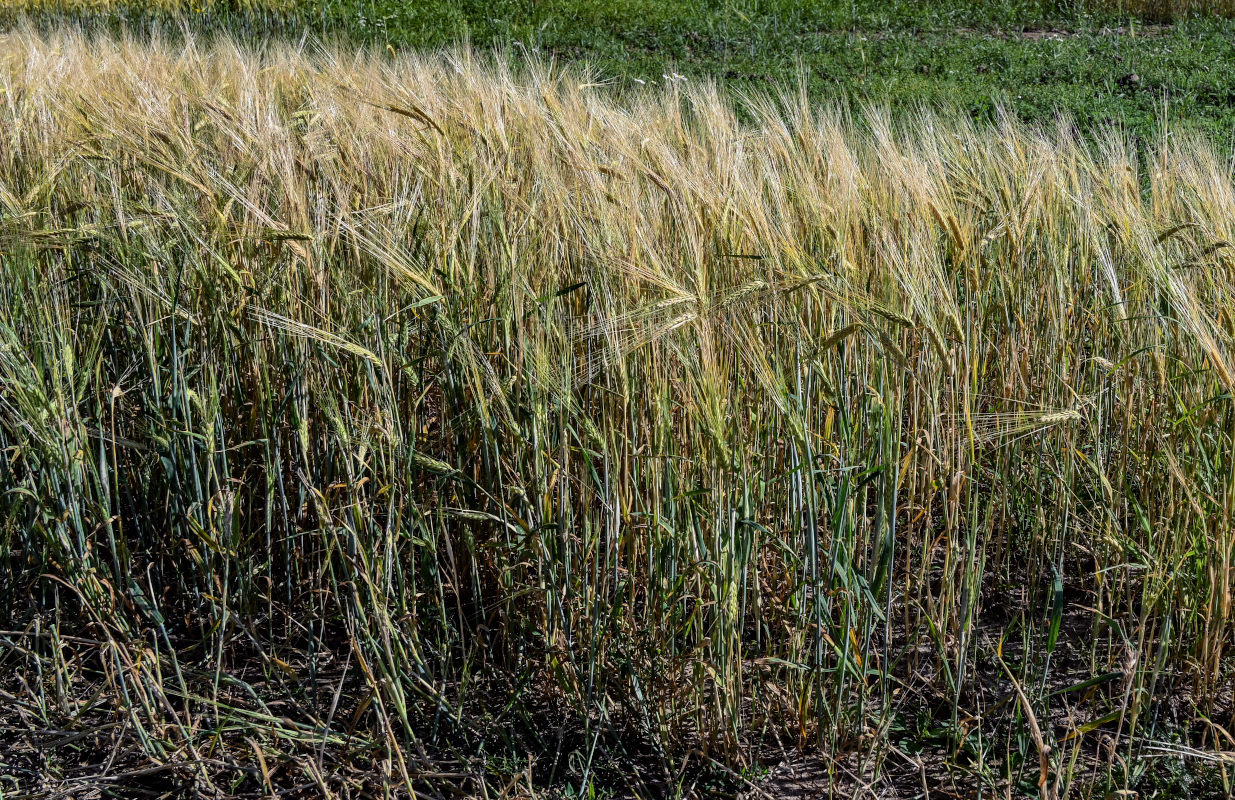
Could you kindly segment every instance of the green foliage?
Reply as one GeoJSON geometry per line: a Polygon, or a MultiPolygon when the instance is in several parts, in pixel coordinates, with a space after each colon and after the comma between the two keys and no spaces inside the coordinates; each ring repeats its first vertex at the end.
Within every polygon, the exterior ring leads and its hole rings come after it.
{"type": "MultiPolygon", "coordinates": [[[[960,111],[990,122],[1002,106],[1024,120],[1046,121],[1062,110],[1083,126],[1116,122],[1148,140],[1159,136],[1165,123],[1173,129],[1198,129],[1222,138],[1235,122],[1235,21],[1176,12],[1183,8],[1228,11],[1223,4],[1103,3],[1019,1],[967,3],[939,2],[876,2],[806,3],[771,0],[664,2],[660,0],[524,0],[404,2],[400,0],[311,0],[295,5],[213,3],[187,15],[162,11],[150,4],[102,2],[103,11],[56,11],[58,0],[47,0],[31,18],[40,24],[79,23],[96,30],[155,29],[174,37],[186,27],[200,35],[223,33],[257,42],[308,35],[329,42],[340,39],[383,48],[441,48],[466,40],[476,47],[500,47],[513,55],[591,63],[603,78],[631,88],[679,74],[695,81],[715,81],[736,94],[784,87],[806,72],[809,95],[816,100],[866,100],[904,110],[921,104],[960,111]]],[[[0,23],[13,24],[24,16],[20,1],[0,10],[0,23]]]]}

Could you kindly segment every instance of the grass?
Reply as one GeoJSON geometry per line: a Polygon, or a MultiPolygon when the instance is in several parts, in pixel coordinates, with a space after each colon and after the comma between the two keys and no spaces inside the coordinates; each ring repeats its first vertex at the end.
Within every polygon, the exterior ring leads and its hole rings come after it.
{"type": "Polygon", "coordinates": [[[1117,129],[1082,138],[1071,126],[809,105],[804,91],[750,97],[739,112],[721,91],[695,80],[629,93],[578,71],[506,64],[462,49],[443,56],[95,38],[24,30],[0,40],[0,560],[0,664],[6,798],[105,787],[117,793],[542,796],[618,792],[648,797],[732,792],[798,747],[824,760],[818,791],[943,786],[1063,798],[1166,785],[1228,787],[1231,582],[1234,183],[1218,144],[1180,134],[1140,151],[1117,129]]]}
{"type": "Polygon", "coordinates": [[[103,31],[164,29],[176,32],[186,25],[199,36],[223,34],[258,43],[272,36],[295,40],[305,35],[379,47],[437,49],[468,39],[473,46],[594,65],[602,77],[628,87],[664,82],[666,74],[720,82],[730,93],[761,92],[794,82],[802,68],[808,73],[808,93],[814,101],[860,99],[908,110],[924,102],[936,108],[959,109],[986,123],[996,119],[1001,106],[1027,122],[1047,122],[1061,108],[1086,129],[1116,122],[1147,141],[1158,137],[1164,117],[1175,128],[1202,131],[1228,150],[1235,117],[1235,20],[1181,12],[1197,8],[1230,14],[1230,3],[984,1],[979,3],[897,2],[796,3],[785,0],[696,0],[692,2],[559,0],[510,0],[406,3],[399,0],[308,0],[304,2],[90,3],[90,14],[66,0],[9,0],[0,11],[0,25],[12,25],[31,7],[45,24],[81,23],[103,31]]]}

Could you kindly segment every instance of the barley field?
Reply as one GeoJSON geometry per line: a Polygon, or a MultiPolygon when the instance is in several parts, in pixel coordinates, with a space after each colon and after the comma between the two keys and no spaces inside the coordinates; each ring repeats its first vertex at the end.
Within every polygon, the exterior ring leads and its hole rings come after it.
{"type": "Polygon", "coordinates": [[[16,797],[781,797],[783,765],[810,762],[810,797],[1043,797],[1224,796],[1231,778],[1235,384],[1235,175],[1219,144],[1170,132],[1140,147],[1115,128],[1101,129],[812,103],[792,87],[735,99],[696,79],[621,93],[588,71],[456,50],[434,54],[108,37],[18,29],[0,36],[0,741],[0,795],[16,797]]]}

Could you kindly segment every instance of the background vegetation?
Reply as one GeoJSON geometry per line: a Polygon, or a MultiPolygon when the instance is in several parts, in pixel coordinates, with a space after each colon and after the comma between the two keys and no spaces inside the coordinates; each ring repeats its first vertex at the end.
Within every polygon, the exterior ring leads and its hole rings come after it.
{"type": "Polygon", "coordinates": [[[81,24],[103,30],[160,28],[173,36],[186,25],[200,37],[223,33],[259,44],[270,37],[296,40],[306,36],[400,49],[448,47],[465,38],[478,48],[502,47],[512,55],[593,63],[605,79],[629,88],[679,75],[715,80],[734,92],[758,92],[795,82],[800,69],[806,69],[812,100],[864,98],[900,109],[923,103],[960,109],[980,120],[992,121],[1000,104],[1027,121],[1047,120],[1061,108],[1086,128],[1114,122],[1151,141],[1169,119],[1172,128],[1204,129],[1226,150],[1235,116],[1235,22],[1222,17],[1233,10],[1228,2],[1015,0],[967,2],[851,0],[847,2],[804,3],[787,0],[613,0],[477,0],[405,2],[398,0],[315,0],[253,3],[222,0],[126,3],[115,0],[2,0],[0,24],[10,24],[32,6],[45,24],[81,24]]]}

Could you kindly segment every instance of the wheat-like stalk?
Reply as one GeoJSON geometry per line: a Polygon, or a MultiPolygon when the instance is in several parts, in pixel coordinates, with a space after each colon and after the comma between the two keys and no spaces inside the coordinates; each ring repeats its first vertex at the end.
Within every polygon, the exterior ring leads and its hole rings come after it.
{"type": "Polygon", "coordinates": [[[661,796],[765,757],[768,741],[795,742],[876,769],[906,731],[932,730],[972,774],[1010,788],[1031,739],[1052,793],[1131,790],[1140,737],[1176,719],[1211,725],[1230,667],[1232,470],[1235,184],[1222,152],[1206,140],[1173,138],[1143,151],[1116,132],[972,120],[940,113],[814,107],[797,94],[732,102],[700,80],[628,95],[580,71],[466,52],[374,54],[270,44],[258,51],[227,41],[170,43],[19,30],[0,35],[0,603],[0,763],[44,765],[15,792],[79,791],[78,767],[99,781],[173,779],[201,795],[290,791],[342,796],[529,795],[631,774],[631,795],[661,796]],[[1012,704],[996,664],[1006,664],[1022,696],[1012,704]],[[1025,715],[1053,723],[1025,739],[1025,715]]]}

